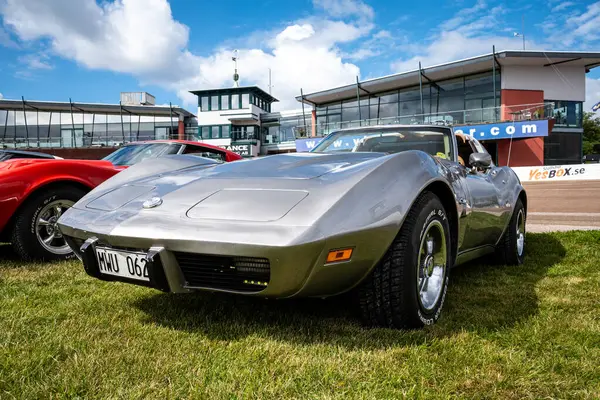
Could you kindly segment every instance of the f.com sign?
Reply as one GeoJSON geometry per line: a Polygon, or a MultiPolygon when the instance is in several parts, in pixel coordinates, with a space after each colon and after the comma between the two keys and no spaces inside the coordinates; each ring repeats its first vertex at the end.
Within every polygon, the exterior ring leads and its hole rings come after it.
{"type": "Polygon", "coordinates": [[[548,136],[548,120],[540,120],[538,121],[524,121],[504,123],[464,126],[453,128],[453,132],[472,136],[479,140],[489,140],[508,139],[512,138],[517,139],[522,138],[548,136]]]}

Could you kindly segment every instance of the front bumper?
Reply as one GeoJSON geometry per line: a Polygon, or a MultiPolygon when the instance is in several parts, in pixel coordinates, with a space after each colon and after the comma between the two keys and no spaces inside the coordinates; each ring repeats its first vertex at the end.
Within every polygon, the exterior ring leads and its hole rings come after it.
{"type": "Polygon", "coordinates": [[[164,292],[185,293],[201,290],[215,291],[274,298],[303,297],[325,297],[335,295],[351,289],[363,279],[377,262],[379,258],[374,258],[369,248],[355,245],[364,241],[363,235],[372,236],[367,233],[359,233],[341,237],[293,246],[274,247],[228,244],[229,250],[217,255],[213,254],[181,252],[176,248],[157,244],[150,239],[147,246],[131,246],[120,238],[118,245],[109,242],[92,235],[86,239],[64,235],[68,243],[82,261],[87,275],[106,281],[119,281],[153,288],[164,292]],[[235,286],[223,284],[231,281],[228,266],[213,268],[211,276],[217,275],[217,279],[198,280],[198,274],[193,274],[189,267],[183,268],[181,254],[198,258],[200,264],[206,257],[267,259],[269,264],[268,278],[255,280],[254,275],[248,277],[238,274],[235,286]],[[144,251],[150,280],[146,282],[101,273],[99,269],[95,246],[111,247],[117,250],[144,251]],[[355,249],[351,261],[327,264],[326,259],[330,249],[348,246],[348,242],[354,244],[355,249]]]}
{"type": "MultiPolygon", "coordinates": [[[[259,223],[229,223],[211,224],[183,219],[133,217],[128,215],[105,217],[101,214],[71,208],[60,218],[59,227],[70,246],[84,263],[85,269],[89,275],[99,279],[121,281],[150,287],[169,292],[182,293],[200,290],[219,291],[274,298],[300,297],[326,297],[347,291],[359,283],[371,270],[384,254],[397,229],[393,224],[327,237],[307,233],[307,227],[289,226],[259,223]],[[256,259],[269,260],[269,278],[265,287],[265,279],[259,279],[261,287],[252,287],[252,277],[248,289],[227,285],[221,285],[190,278],[189,271],[196,267],[182,264],[181,254],[197,259],[203,268],[205,259],[210,257],[256,259]],[[132,281],[99,273],[94,250],[95,245],[121,250],[143,252],[146,256],[150,282],[132,281]],[[329,250],[352,247],[354,251],[349,261],[328,264],[326,260],[329,250]],[[302,239],[310,236],[309,240],[302,239]]],[[[226,274],[227,263],[209,272],[211,277],[219,273],[226,274]]],[[[206,269],[195,275],[208,273],[206,269]]]]}

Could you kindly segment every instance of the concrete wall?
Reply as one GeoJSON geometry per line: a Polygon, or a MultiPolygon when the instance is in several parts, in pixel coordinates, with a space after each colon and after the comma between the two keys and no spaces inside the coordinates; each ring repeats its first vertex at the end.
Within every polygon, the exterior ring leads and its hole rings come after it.
{"type": "MultiPolygon", "coordinates": [[[[544,165],[544,142],[543,137],[538,137],[534,138],[512,140],[512,147],[510,140],[499,140],[497,148],[498,161],[499,165],[508,165],[517,167],[526,166],[535,166],[544,165]]],[[[501,116],[503,120],[512,120],[511,112],[516,112],[529,107],[525,104],[536,104],[543,103],[544,97],[544,91],[540,90],[521,90],[501,89],[501,116]]]]}
{"type": "Polygon", "coordinates": [[[551,100],[585,101],[585,70],[583,66],[577,67],[570,67],[558,65],[554,67],[562,74],[560,75],[550,66],[546,67],[534,66],[502,66],[501,79],[501,89],[530,90],[540,90],[544,91],[544,100],[551,100]]]}

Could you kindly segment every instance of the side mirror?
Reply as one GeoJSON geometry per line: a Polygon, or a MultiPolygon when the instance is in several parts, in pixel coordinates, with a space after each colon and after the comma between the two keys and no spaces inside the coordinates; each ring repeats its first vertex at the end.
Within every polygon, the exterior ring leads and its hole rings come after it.
{"type": "Polygon", "coordinates": [[[487,169],[491,167],[492,162],[492,158],[490,154],[486,153],[472,153],[469,157],[469,164],[474,168],[478,168],[487,169]]]}

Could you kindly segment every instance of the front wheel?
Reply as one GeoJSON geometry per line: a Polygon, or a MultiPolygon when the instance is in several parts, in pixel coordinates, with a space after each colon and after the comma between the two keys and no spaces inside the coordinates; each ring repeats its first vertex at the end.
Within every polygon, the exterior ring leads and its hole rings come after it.
{"type": "Polygon", "coordinates": [[[424,192],[417,200],[409,212],[399,233],[383,258],[357,290],[363,320],[367,325],[397,328],[418,328],[435,323],[439,319],[447,291],[449,272],[451,265],[451,246],[449,222],[444,208],[438,197],[430,192],[424,192]]]}
{"type": "Polygon", "coordinates": [[[86,194],[77,187],[62,187],[50,188],[39,193],[27,200],[16,216],[11,238],[11,242],[14,250],[23,260],[30,261],[36,260],[43,261],[51,261],[72,258],[74,254],[66,242],[57,226],[57,221],[64,212],[86,194]]]}

